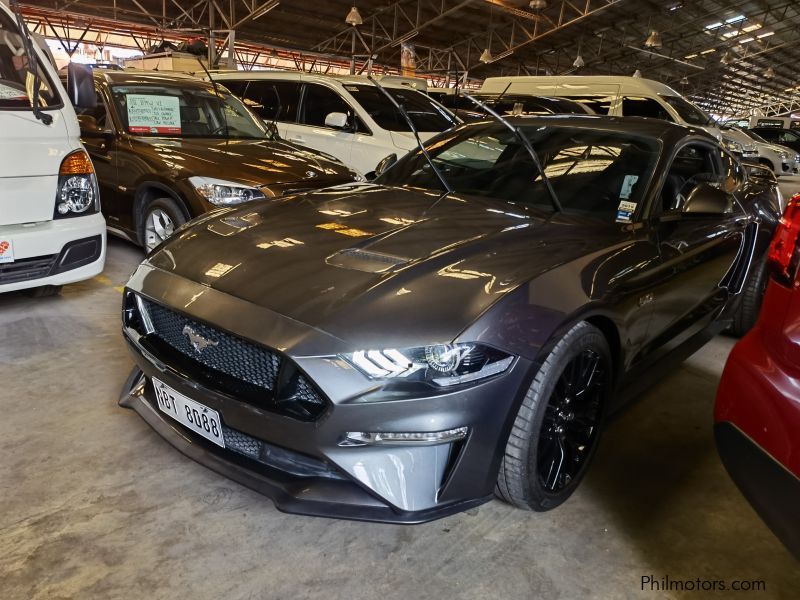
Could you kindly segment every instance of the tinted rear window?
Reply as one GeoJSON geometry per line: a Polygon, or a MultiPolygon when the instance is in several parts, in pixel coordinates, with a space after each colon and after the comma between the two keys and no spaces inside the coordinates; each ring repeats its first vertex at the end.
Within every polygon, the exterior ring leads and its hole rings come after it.
{"type": "Polygon", "coordinates": [[[286,122],[296,122],[301,86],[299,82],[260,80],[247,81],[243,80],[229,80],[222,83],[237,96],[242,99],[244,103],[260,117],[264,120],[286,122]]]}

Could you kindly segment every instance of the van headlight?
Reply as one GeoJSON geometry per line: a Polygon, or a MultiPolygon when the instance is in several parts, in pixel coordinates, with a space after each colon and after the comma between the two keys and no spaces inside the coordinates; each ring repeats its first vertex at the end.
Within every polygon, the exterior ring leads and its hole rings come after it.
{"type": "Polygon", "coordinates": [[[59,176],[55,204],[54,218],[69,218],[99,212],[100,208],[99,189],[93,166],[87,153],[82,149],[69,154],[63,159],[59,169],[59,176]]]}
{"type": "Polygon", "coordinates": [[[197,176],[191,176],[189,181],[199,194],[209,202],[217,206],[230,206],[245,203],[254,200],[263,199],[266,197],[260,189],[249,186],[245,184],[212,178],[197,176]]]}
{"type": "Polygon", "coordinates": [[[402,379],[410,381],[421,381],[444,387],[478,381],[505,372],[512,364],[515,357],[491,347],[476,343],[451,343],[404,349],[386,348],[378,350],[362,350],[342,355],[345,360],[371,379],[402,379]]]}

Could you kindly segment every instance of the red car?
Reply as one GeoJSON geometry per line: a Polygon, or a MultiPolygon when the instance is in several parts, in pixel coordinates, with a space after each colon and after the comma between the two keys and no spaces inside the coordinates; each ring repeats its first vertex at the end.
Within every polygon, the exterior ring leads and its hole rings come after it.
{"type": "Polygon", "coordinates": [[[737,343],[727,361],[717,394],[715,410],[715,439],[721,459],[733,480],[766,523],[796,557],[800,558],[800,270],[800,193],[791,199],[777,228],[767,257],[770,275],[761,311],[755,327],[737,343]]]}

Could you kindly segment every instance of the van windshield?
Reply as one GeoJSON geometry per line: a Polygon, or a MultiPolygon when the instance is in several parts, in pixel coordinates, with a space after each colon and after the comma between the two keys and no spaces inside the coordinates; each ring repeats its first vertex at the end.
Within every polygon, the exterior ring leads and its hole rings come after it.
{"type": "Polygon", "coordinates": [[[160,137],[188,138],[273,139],[273,134],[270,128],[243,105],[241,101],[221,87],[219,96],[215,94],[213,87],[187,86],[183,87],[167,84],[144,84],[137,83],[128,85],[115,85],[111,87],[112,96],[125,131],[134,135],[160,137]]]}
{"type": "MultiPolygon", "coordinates": [[[[0,9],[0,110],[9,109],[24,109],[31,110],[34,84],[34,76],[28,71],[29,58],[25,50],[24,41],[13,18],[4,11],[0,9]]],[[[36,60],[36,67],[39,71],[40,81],[39,106],[43,108],[59,105],[60,100],[50,80],[36,60]]]]}
{"type": "MultiPolygon", "coordinates": [[[[405,109],[417,130],[423,132],[439,132],[447,130],[457,124],[456,119],[435,103],[426,95],[416,90],[403,88],[385,87],[386,91],[405,109]]],[[[400,112],[378,88],[372,85],[345,84],[345,88],[363,108],[377,124],[381,128],[388,131],[403,132],[411,131],[406,121],[400,112]]]]}
{"type": "Polygon", "coordinates": [[[713,124],[712,119],[701,110],[682,97],[678,96],[660,95],[662,99],[674,109],[684,122],[692,125],[705,126],[713,124]]]}

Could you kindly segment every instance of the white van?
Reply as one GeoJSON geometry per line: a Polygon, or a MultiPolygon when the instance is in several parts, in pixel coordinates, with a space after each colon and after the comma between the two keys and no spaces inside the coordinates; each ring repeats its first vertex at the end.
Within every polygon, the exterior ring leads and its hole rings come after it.
{"type": "MultiPolygon", "coordinates": [[[[224,72],[213,75],[214,79],[238,96],[263,119],[275,122],[281,136],[288,140],[330,154],[365,176],[373,171],[381,160],[392,154],[399,157],[417,146],[414,136],[402,115],[376,86],[365,76],[330,76],[297,72],[252,71],[248,72],[224,72]]],[[[446,109],[425,94],[418,79],[384,76],[375,79],[405,108],[423,141],[457,124],[457,119],[446,109]]]]}
{"type": "Polygon", "coordinates": [[[93,277],[102,271],[105,259],[105,223],[100,211],[98,187],[92,164],[80,142],[78,124],[75,113],[53,67],[37,44],[24,37],[16,16],[4,2],[0,2],[0,293],[34,287],[38,296],[56,294],[62,285],[93,277]],[[35,65],[39,79],[38,94],[33,71],[31,63],[35,65]],[[35,54],[35,61],[28,62],[30,47],[35,54]],[[38,97],[37,110],[33,106],[38,97]]]}
{"type": "Polygon", "coordinates": [[[643,78],[624,76],[510,76],[486,78],[480,90],[480,94],[494,94],[507,93],[570,98],[587,106],[600,115],[651,117],[705,129],[719,140],[722,135],[713,120],[701,110],[667,85],[643,78]]]}

